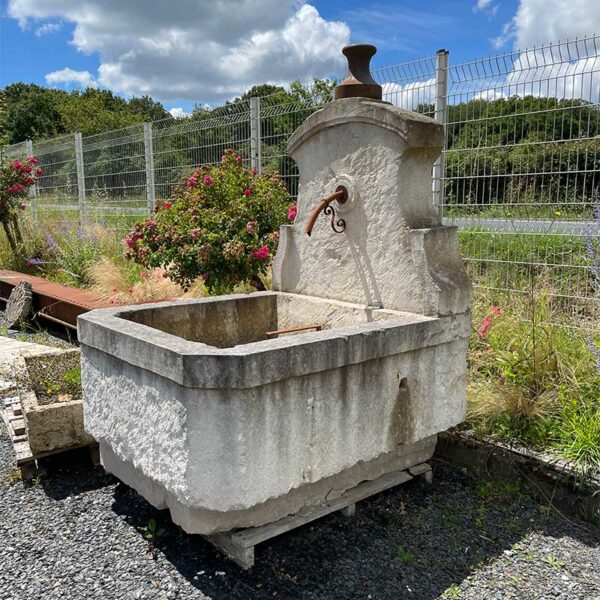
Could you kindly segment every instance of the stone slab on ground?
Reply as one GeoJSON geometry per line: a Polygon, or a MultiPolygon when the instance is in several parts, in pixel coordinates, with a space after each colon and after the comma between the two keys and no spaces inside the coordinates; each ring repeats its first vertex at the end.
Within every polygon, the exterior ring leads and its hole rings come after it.
{"type": "Polygon", "coordinates": [[[30,282],[26,281],[22,281],[14,287],[9,296],[6,305],[4,313],[4,318],[9,327],[13,327],[18,326],[26,322],[29,316],[32,305],[32,286],[30,282]]]}

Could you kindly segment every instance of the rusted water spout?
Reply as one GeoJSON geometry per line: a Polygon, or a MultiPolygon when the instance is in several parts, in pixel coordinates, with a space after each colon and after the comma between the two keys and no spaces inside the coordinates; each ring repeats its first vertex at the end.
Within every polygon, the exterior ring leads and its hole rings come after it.
{"type": "Polygon", "coordinates": [[[335,210],[329,204],[335,200],[336,200],[341,204],[345,203],[348,197],[347,189],[343,186],[338,186],[335,192],[326,197],[319,202],[312,212],[305,227],[305,233],[310,237],[315,223],[321,211],[322,211],[327,215],[331,215],[331,225],[333,230],[339,233],[344,232],[346,225],[344,219],[335,219],[335,210]]]}

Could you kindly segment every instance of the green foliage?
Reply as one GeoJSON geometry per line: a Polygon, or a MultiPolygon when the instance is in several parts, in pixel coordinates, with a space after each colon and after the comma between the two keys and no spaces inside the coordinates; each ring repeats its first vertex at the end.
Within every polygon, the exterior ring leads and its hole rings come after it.
{"type": "Polygon", "coordinates": [[[213,167],[206,166],[196,169],[183,185],[176,188],[171,201],[163,204],[158,210],[154,218],[138,224],[125,240],[128,257],[146,267],[163,267],[168,277],[186,289],[198,278],[202,277],[210,294],[231,291],[239,282],[250,282],[260,289],[262,285],[259,277],[265,274],[277,247],[279,226],[286,220],[286,213],[290,206],[290,198],[278,175],[258,176],[243,167],[241,157],[232,150],[227,150],[220,165],[213,167]]]}
{"type": "Polygon", "coordinates": [[[27,367],[28,379],[27,386],[35,392],[40,404],[47,404],[61,401],[81,398],[81,371],[79,353],[66,353],[62,354],[31,357],[27,359],[27,367]]]}
{"type": "Polygon", "coordinates": [[[416,562],[415,554],[409,549],[400,546],[398,548],[396,558],[404,564],[412,564],[416,562]]]}
{"type": "Polygon", "coordinates": [[[600,379],[597,375],[594,357],[589,348],[587,335],[565,327],[552,325],[556,320],[548,289],[542,286],[534,291],[532,299],[520,306],[519,298],[511,297],[510,302],[498,315],[491,311],[491,302],[481,296],[474,309],[474,328],[469,356],[469,400],[468,423],[480,435],[507,441],[517,441],[539,449],[554,449],[581,470],[600,469],[600,379]]]}
{"type": "Polygon", "coordinates": [[[0,138],[11,144],[30,139],[35,140],[46,139],[65,133],[80,132],[87,135],[124,127],[139,122],[168,118],[169,114],[160,103],[154,101],[149,97],[133,98],[128,101],[107,90],[89,88],[84,91],[75,90],[70,93],[62,90],[44,88],[34,84],[14,83],[0,91],[0,106],[5,107],[0,112],[0,138]]]}
{"type": "Polygon", "coordinates": [[[573,177],[572,172],[592,172],[600,169],[600,112],[596,106],[584,100],[561,100],[549,97],[515,96],[493,100],[480,99],[449,106],[448,145],[445,178],[446,202],[451,213],[453,203],[467,204],[458,209],[461,214],[477,214],[491,204],[506,204],[530,202],[536,204],[551,204],[570,211],[583,210],[582,205],[586,200],[591,202],[597,191],[594,177],[573,177]]]}
{"type": "Polygon", "coordinates": [[[0,123],[0,131],[9,144],[20,142],[29,139],[42,139],[52,137],[65,132],[59,106],[60,92],[43,88],[34,84],[15,83],[5,87],[0,93],[6,104],[6,111],[4,117],[0,123]]]}
{"type": "Polygon", "coordinates": [[[68,236],[62,236],[60,243],[50,240],[52,249],[49,259],[51,264],[54,268],[54,279],[62,283],[79,287],[85,287],[88,283],[88,269],[100,258],[102,249],[101,244],[94,230],[79,227],[68,236]]]}

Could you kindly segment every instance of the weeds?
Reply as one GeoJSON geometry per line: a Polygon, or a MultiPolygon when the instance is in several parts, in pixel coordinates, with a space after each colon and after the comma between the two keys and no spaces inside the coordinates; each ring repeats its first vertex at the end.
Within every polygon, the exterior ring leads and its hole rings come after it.
{"type": "Polygon", "coordinates": [[[139,528],[148,544],[147,553],[155,560],[158,558],[156,545],[157,541],[165,535],[165,529],[161,528],[157,529],[157,524],[155,519],[151,518],[146,526],[140,527],[139,528]]]}
{"type": "Polygon", "coordinates": [[[12,486],[22,481],[22,474],[20,469],[13,469],[3,479],[4,483],[8,486],[12,486]]]}
{"type": "Polygon", "coordinates": [[[489,436],[508,442],[518,442],[542,450],[552,449],[569,461],[580,471],[600,470],[600,409],[598,403],[600,396],[600,384],[593,355],[590,351],[587,336],[571,329],[551,324],[558,320],[552,300],[554,293],[543,279],[532,291],[530,301],[526,306],[512,299],[510,309],[505,307],[495,314],[491,314],[492,299],[482,295],[474,307],[474,329],[469,357],[468,423],[479,436],[489,436]]]}
{"type": "Polygon", "coordinates": [[[445,598],[460,598],[462,594],[460,588],[457,584],[454,583],[450,586],[443,592],[442,597],[445,598]]]}
{"type": "Polygon", "coordinates": [[[564,561],[559,560],[558,558],[553,555],[546,555],[541,559],[542,561],[550,566],[554,569],[558,569],[562,568],[565,564],[564,561]]]}
{"type": "Polygon", "coordinates": [[[413,564],[416,560],[414,555],[412,551],[401,546],[400,546],[397,551],[396,559],[405,564],[413,564]]]}

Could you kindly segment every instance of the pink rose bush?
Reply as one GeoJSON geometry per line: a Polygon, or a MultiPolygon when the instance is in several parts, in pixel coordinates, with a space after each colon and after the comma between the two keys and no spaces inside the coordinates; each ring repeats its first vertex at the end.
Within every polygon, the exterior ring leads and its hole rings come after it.
{"type": "Polygon", "coordinates": [[[227,293],[239,282],[249,282],[258,289],[264,289],[260,278],[268,269],[276,251],[279,237],[278,228],[285,222],[291,199],[279,174],[258,175],[251,169],[244,168],[242,158],[233,150],[226,150],[220,165],[199,167],[182,180],[182,184],[175,188],[169,202],[160,203],[153,218],[137,224],[124,240],[126,256],[147,268],[164,268],[166,276],[186,289],[198,278],[202,278],[210,294],[227,293]]]}
{"type": "Polygon", "coordinates": [[[34,157],[28,157],[25,161],[17,160],[5,160],[0,163],[0,221],[12,250],[17,254],[18,246],[22,241],[19,224],[19,213],[27,208],[25,200],[31,187],[36,184],[37,178],[41,176],[43,170],[39,167],[33,168],[39,161],[34,157]]]}

